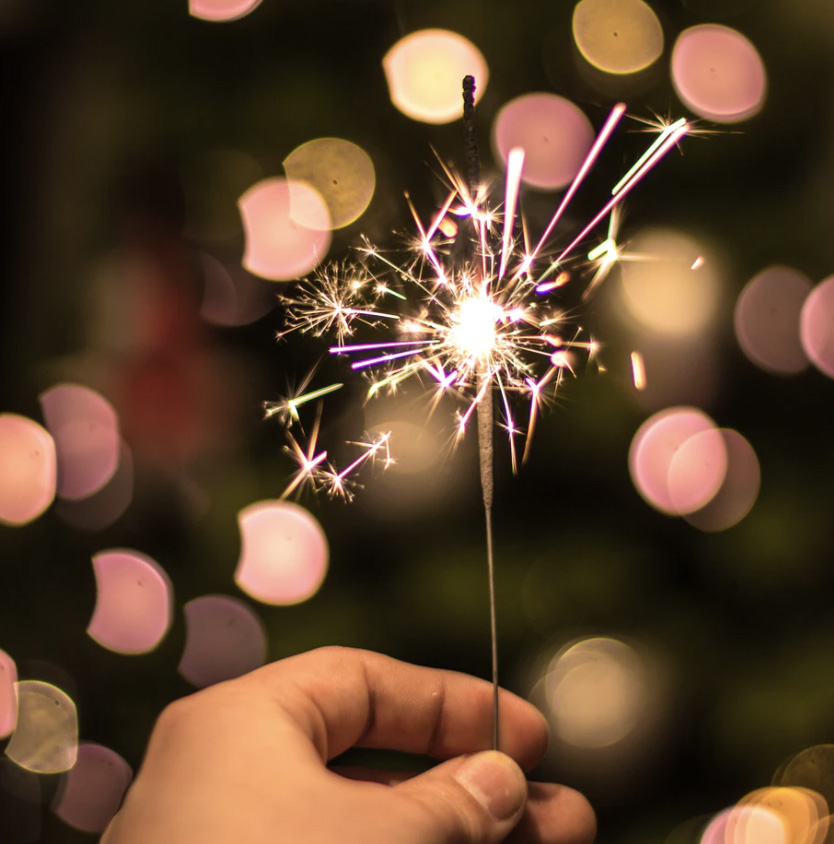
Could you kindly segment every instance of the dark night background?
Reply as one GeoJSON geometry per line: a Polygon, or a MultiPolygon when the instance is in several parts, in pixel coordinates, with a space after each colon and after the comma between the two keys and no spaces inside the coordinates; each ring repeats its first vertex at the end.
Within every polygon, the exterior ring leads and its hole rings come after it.
{"type": "MultiPolygon", "coordinates": [[[[410,225],[403,194],[407,189],[426,218],[438,197],[431,149],[462,162],[461,122],[438,127],[411,121],[391,105],[380,60],[399,36],[424,27],[446,27],[470,38],[488,59],[491,80],[477,111],[484,169],[490,173],[489,126],[502,103],[528,91],[553,91],[579,104],[597,128],[619,98],[638,116],[687,114],[668,80],[669,50],[681,29],[710,21],[738,28],[758,47],[768,73],[768,97],[761,114],[710,136],[687,139],[628,201],[623,233],[659,223],[688,232],[720,256],[723,297],[710,342],[712,366],[680,364],[677,394],[664,404],[699,403],[720,425],[741,431],[759,455],[763,486],[753,511],[734,528],[710,535],[651,509],[633,488],[626,463],[631,437],[656,406],[637,399],[627,380],[627,341],[614,330],[606,350],[607,375],[591,371],[568,386],[536,435],[532,461],[514,478],[499,449],[495,517],[501,664],[504,684],[526,696],[550,655],[577,636],[615,636],[647,648],[664,668],[664,692],[650,737],[624,761],[600,755],[579,765],[553,756],[541,773],[584,789],[598,810],[602,844],[696,844],[693,819],[714,813],[770,781],[781,762],[805,748],[834,741],[834,616],[833,382],[812,367],[791,379],[763,373],[746,359],[733,335],[733,304],[747,280],[768,264],[788,264],[817,282],[834,271],[834,9],[824,0],[652,0],[666,35],[664,57],[636,78],[603,82],[585,69],[571,40],[572,2],[265,0],[248,18],[217,25],[189,17],[185,1],[1,0],[0,7],[4,147],[0,410],[42,419],[37,396],[61,379],[87,383],[115,400],[135,462],[135,497],[124,516],[100,532],[74,529],[53,508],[24,528],[0,527],[0,647],[15,659],[21,679],[45,679],[67,690],[78,706],[81,737],[112,747],[136,769],[154,719],[166,703],[193,690],[175,671],[185,638],[181,604],[206,592],[243,596],[231,580],[240,551],[236,512],[253,501],[279,497],[291,472],[279,427],[262,420],[262,402],[279,396],[321,352],[321,343],[301,336],[279,346],[280,307],[244,327],[200,325],[200,249],[234,264],[243,252],[235,185],[211,184],[201,168],[208,150],[242,150],[260,167],[254,178],[282,173],[281,161],[302,142],[321,136],[347,137],[369,152],[377,170],[376,194],[363,218],[335,234],[329,257],[344,257],[363,232],[379,244],[410,225]],[[84,633],[96,598],[90,555],[113,546],[135,548],[159,561],[174,582],[174,625],[156,652],[123,657],[102,648],[84,633]],[[185,326],[180,348],[141,359],[123,342],[138,307],[122,274],[137,257],[163,266],[185,326]],[[192,235],[195,212],[227,227],[210,245],[192,235]],[[198,362],[199,384],[176,355],[198,362]]],[[[377,503],[397,494],[397,480],[368,474],[354,504],[304,497],[326,531],[332,552],[327,580],[312,600],[290,608],[253,604],[267,627],[271,660],[329,643],[369,648],[409,661],[489,675],[488,619],[482,519],[473,436],[434,474],[424,504],[391,513],[377,503]]],[[[595,212],[620,168],[645,146],[644,135],[620,134],[571,209],[575,222],[595,212]]],[[[37,839],[13,825],[12,842],[93,840],[64,826],[47,810],[56,777],[42,777],[45,804],[37,839]]],[[[333,404],[338,418],[353,419],[362,401],[360,385],[333,404]]],[[[531,215],[554,208],[558,195],[530,194],[531,215]]]]}

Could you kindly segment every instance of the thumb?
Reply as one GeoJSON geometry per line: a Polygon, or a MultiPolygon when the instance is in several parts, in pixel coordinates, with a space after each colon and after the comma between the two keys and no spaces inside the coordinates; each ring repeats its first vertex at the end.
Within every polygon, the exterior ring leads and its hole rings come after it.
{"type": "Polygon", "coordinates": [[[480,753],[454,759],[439,765],[422,774],[399,784],[395,789],[403,796],[408,796],[421,806],[419,826],[425,831],[417,840],[444,844],[454,842],[464,844],[492,844],[503,840],[521,818],[527,800],[527,782],[521,769],[508,755],[495,751],[485,751],[480,753]]]}

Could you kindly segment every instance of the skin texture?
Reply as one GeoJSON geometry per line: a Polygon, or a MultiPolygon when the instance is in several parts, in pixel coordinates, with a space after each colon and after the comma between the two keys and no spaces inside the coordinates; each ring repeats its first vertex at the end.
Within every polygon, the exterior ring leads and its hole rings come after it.
{"type": "Polygon", "coordinates": [[[518,844],[590,844],[596,832],[595,816],[584,797],[567,787],[527,782],[521,772],[538,764],[547,745],[547,724],[535,707],[506,691],[501,692],[502,753],[478,753],[491,742],[492,689],[489,683],[464,674],[414,666],[371,652],[339,648],[325,648],[277,662],[177,701],[163,711],[152,734],[143,765],[101,844],[275,844],[281,842],[312,844],[487,844],[505,840],[518,844]],[[427,772],[412,776],[360,769],[333,771],[326,762],[353,746],[418,752],[443,761],[427,772]]]}

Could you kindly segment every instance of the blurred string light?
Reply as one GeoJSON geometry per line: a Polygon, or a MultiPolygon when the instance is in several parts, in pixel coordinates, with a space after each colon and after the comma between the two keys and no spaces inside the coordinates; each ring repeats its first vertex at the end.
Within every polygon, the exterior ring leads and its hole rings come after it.
{"type": "Polygon", "coordinates": [[[704,24],[689,28],[680,33],[672,50],[671,65],[672,83],[679,98],[687,107],[700,116],[719,123],[734,123],[750,118],[761,110],[766,97],[767,81],[764,64],[754,45],[741,33],[727,26],[715,24],[704,24]]]}
{"type": "Polygon", "coordinates": [[[0,414],[0,523],[13,526],[20,526],[28,523],[40,516],[53,503],[57,486],[57,458],[54,440],[42,426],[29,418],[15,414],[0,414]]]}
{"type": "Polygon", "coordinates": [[[0,649],[0,740],[11,734],[15,726],[17,714],[17,700],[15,686],[17,679],[17,673],[16,664],[8,654],[0,649]]]}
{"type": "Polygon", "coordinates": [[[330,219],[327,205],[315,189],[307,183],[290,181],[280,177],[272,177],[261,181],[249,188],[238,200],[245,233],[244,268],[263,278],[275,281],[291,280],[308,274],[325,258],[331,244],[330,219]],[[298,223],[299,218],[305,220],[305,224],[298,223]]]}
{"type": "Polygon", "coordinates": [[[74,501],[85,498],[103,488],[113,476],[118,468],[121,440],[118,417],[112,405],[96,391],[83,385],[71,383],[60,383],[41,394],[40,401],[47,427],[55,441],[57,456],[57,495],[74,501]]]}
{"type": "Polygon", "coordinates": [[[660,228],[646,228],[637,233],[619,256],[623,310],[633,317],[641,326],[661,335],[672,337],[692,336],[703,333],[715,319],[720,298],[720,280],[713,260],[704,259],[702,246],[689,236],[675,230],[660,228]]]}
{"type": "Polygon", "coordinates": [[[69,826],[86,833],[102,833],[118,809],[133,775],[132,770],[126,761],[114,751],[101,745],[89,742],[81,742],[78,747],[77,759],[72,768],[62,774],[51,807],[54,814],[69,826]]]}
{"type": "Polygon", "coordinates": [[[573,38],[580,53],[587,62],[596,68],[607,73],[621,75],[632,74],[648,68],[662,55],[664,42],[663,32],[659,19],[649,5],[641,0],[581,0],[574,8],[572,23],[573,38]]]}
{"type": "Polygon", "coordinates": [[[18,707],[16,725],[5,751],[7,756],[24,769],[40,774],[54,774],[69,770],[75,764],[78,744],[78,722],[75,704],[67,694],[55,686],[41,681],[21,681],[16,683],[17,703],[18,707]]]}
{"type": "Polygon", "coordinates": [[[432,124],[448,123],[461,118],[461,103],[460,80],[468,74],[479,81],[475,96],[476,104],[486,90],[488,79],[488,67],[484,57],[475,45],[458,33],[442,29],[426,29],[411,33],[395,43],[384,56],[382,63],[392,102],[397,109],[412,119],[432,124]]]}
{"type": "Polygon", "coordinates": [[[194,686],[201,688],[242,675],[264,664],[267,652],[267,640],[265,627],[253,609],[241,600],[223,595],[208,595],[187,602],[184,607],[186,630],[185,644],[178,668],[179,673],[194,686]]]}
{"type": "Polygon", "coordinates": [[[798,270],[784,266],[770,266],[755,275],[745,286],[737,300],[734,313],[734,325],[736,337],[743,352],[755,365],[768,372],[779,375],[793,375],[805,369],[809,362],[800,337],[800,314],[813,286],[811,280],[798,270]]]}
{"type": "Polygon", "coordinates": [[[188,0],[189,15],[203,20],[215,22],[227,22],[237,20],[244,17],[252,12],[261,4],[262,0],[188,0]]]}
{"type": "Polygon", "coordinates": [[[635,488],[652,507],[668,515],[685,516],[694,526],[713,531],[727,529],[742,519],[751,509],[758,494],[760,472],[755,453],[747,441],[735,431],[718,428],[706,413],[693,407],[673,407],[657,413],[644,422],[633,437],[629,452],[629,469],[635,488]]]}
{"type": "MultiPolygon", "coordinates": [[[[328,207],[328,228],[336,229],[344,227],[356,221],[366,210],[374,194],[376,180],[373,163],[369,155],[358,144],[339,138],[330,137],[311,140],[294,149],[285,159],[283,163],[292,195],[297,184],[310,185],[328,207]]],[[[303,200],[292,203],[291,216],[298,223],[309,228],[317,229],[323,221],[316,216],[310,217],[308,208],[303,200]]]]}
{"type": "Polygon", "coordinates": [[[834,276],[829,276],[814,287],[803,304],[800,317],[800,334],[802,345],[809,359],[825,375],[834,378],[834,276]]]}
{"type": "Polygon", "coordinates": [[[493,122],[492,137],[494,155],[506,170],[510,151],[516,148],[524,149],[523,183],[539,189],[552,190],[565,187],[572,181],[583,164],[594,141],[594,130],[588,118],[575,104],[563,97],[548,93],[530,93],[511,100],[500,109],[493,122]]]}
{"type": "Polygon", "coordinates": [[[100,552],[92,557],[96,588],[96,602],[87,630],[88,635],[102,646],[117,653],[130,655],[147,653],[155,649],[167,633],[172,621],[173,588],[167,575],[160,565],[145,555],[131,549],[113,549],[100,552]]]}
{"type": "Polygon", "coordinates": [[[292,502],[267,500],[254,503],[239,512],[238,518],[241,540],[241,552],[234,576],[235,582],[249,596],[264,603],[275,605],[290,605],[302,602],[313,596],[321,586],[327,572],[329,552],[326,536],[318,521],[304,508],[292,502]]]}

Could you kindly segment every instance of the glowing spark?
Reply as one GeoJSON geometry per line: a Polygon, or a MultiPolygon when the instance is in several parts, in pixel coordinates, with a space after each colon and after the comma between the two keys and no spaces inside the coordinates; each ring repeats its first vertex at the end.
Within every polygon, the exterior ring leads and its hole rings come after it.
{"type": "Polygon", "coordinates": [[[385,432],[375,442],[353,442],[348,444],[363,448],[364,452],[344,469],[338,470],[331,465],[321,472],[320,476],[330,496],[339,496],[350,502],[353,497],[353,489],[359,485],[348,479],[358,468],[368,461],[374,462],[381,450],[384,454],[384,467],[388,468],[393,462],[389,448],[390,432],[385,432]]]}
{"type": "Polygon", "coordinates": [[[667,139],[677,134],[679,130],[683,129],[685,134],[688,130],[688,123],[685,118],[681,118],[673,123],[663,126],[658,136],[637,161],[612,189],[612,195],[616,195],[627,185],[629,181],[650,158],[657,150],[661,148],[667,139]]]}
{"type": "MultiPolygon", "coordinates": [[[[573,278],[562,266],[581,242],[606,218],[608,235],[586,255],[594,272],[585,293],[595,288],[620,256],[617,238],[619,204],[688,132],[690,124],[684,119],[658,127],[658,136],[622,177],[604,206],[555,258],[538,267],[541,253],[571,200],[624,115],[624,104],[614,106],[577,174],[534,247],[530,248],[523,218],[517,214],[524,155],[519,148],[509,153],[502,208],[491,208],[485,186],[471,187],[441,162],[449,193],[426,226],[408,196],[406,200],[416,228],[410,253],[401,263],[365,241],[357,251],[358,262],[322,270],[292,298],[287,298],[286,333],[297,330],[318,336],[328,333],[336,336],[329,353],[353,357],[351,368],[365,372],[370,381],[368,397],[384,390],[392,392],[411,379],[429,382],[433,390],[432,410],[443,395],[451,395],[464,404],[457,414],[457,437],[463,436],[479,405],[498,395],[499,424],[508,435],[513,470],[517,467],[516,440],[524,440],[522,463],[529,454],[531,438],[541,409],[554,399],[567,374],[575,376],[580,358],[594,360],[599,344],[569,327],[569,312],[549,299],[573,278]],[[361,327],[386,333],[378,342],[350,341],[361,327]],[[513,408],[514,398],[521,398],[526,420],[513,408]],[[451,225],[450,214],[463,219],[461,226],[451,225]],[[468,238],[469,249],[461,251],[462,238],[468,238]]],[[[294,449],[300,472],[315,486],[344,497],[346,477],[389,446],[386,438],[365,444],[365,452],[342,472],[308,464],[318,455],[294,449]]],[[[299,399],[283,411],[292,418],[299,399]]]]}
{"type": "Polygon", "coordinates": [[[696,270],[702,267],[705,262],[703,256],[698,256],[692,264],[691,267],[692,270],[696,270]]]}
{"type": "Polygon", "coordinates": [[[617,244],[613,239],[609,237],[588,253],[587,257],[589,261],[595,261],[600,260],[601,263],[606,264],[616,261],[618,257],[617,244]]]}
{"type": "Polygon", "coordinates": [[[320,424],[321,407],[320,405],[305,452],[289,431],[286,433],[290,445],[284,448],[297,465],[298,469],[281,497],[285,499],[295,491],[309,484],[314,491],[318,491],[322,478],[320,465],[326,460],[327,452],[323,451],[316,455],[316,449],[320,424]]]}
{"type": "Polygon", "coordinates": [[[550,292],[564,285],[570,280],[570,275],[566,272],[562,270],[556,278],[550,281],[541,283],[536,286],[536,292],[542,294],[550,292]]]}
{"type": "Polygon", "coordinates": [[[647,383],[644,361],[642,355],[635,351],[631,353],[631,361],[634,387],[640,391],[645,390],[647,383]]]}
{"type": "Polygon", "coordinates": [[[621,259],[621,251],[617,243],[617,239],[619,227],[619,207],[615,207],[611,212],[606,239],[588,253],[587,260],[597,265],[596,269],[583,294],[583,301],[588,299],[608,274],[612,266],[621,259]]]}
{"type": "Polygon", "coordinates": [[[502,244],[501,259],[498,275],[499,279],[503,278],[509,257],[513,231],[516,205],[518,197],[522,171],[525,154],[523,148],[514,148],[509,151],[507,166],[506,191],[504,209],[504,231],[502,244]]]}
{"type": "Polygon", "coordinates": [[[337,383],[278,402],[265,402],[265,418],[270,418],[276,415],[284,422],[299,421],[298,408],[309,402],[323,397],[341,388],[343,383],[337,383]]]}

